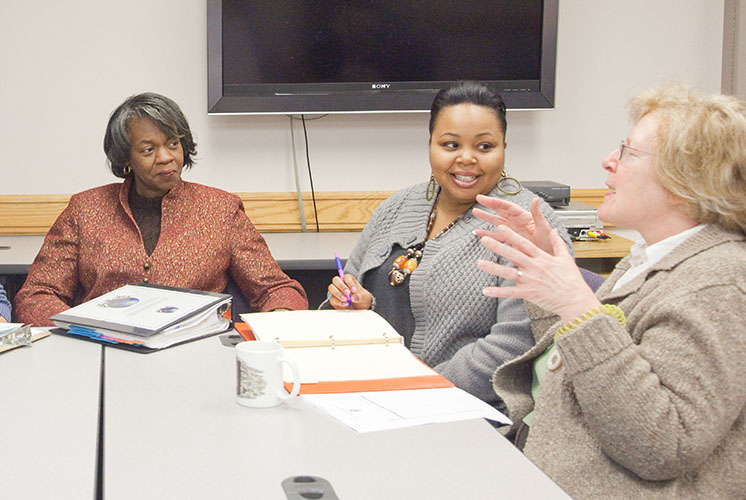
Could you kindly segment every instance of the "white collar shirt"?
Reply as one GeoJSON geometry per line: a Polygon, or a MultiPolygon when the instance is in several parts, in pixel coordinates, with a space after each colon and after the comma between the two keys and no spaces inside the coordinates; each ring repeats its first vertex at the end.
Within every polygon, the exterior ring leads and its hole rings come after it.
{"type": "Polygon", "coordinates": [[[644,272],[657,262],[659,261],[687,239],[703,229],[708,224],[700,224],[648,246],[643,240],[633,245],[630,251],[630,267],[619,279],[614,285],[613,290],[616,290],[636,277],[644,272]]]}

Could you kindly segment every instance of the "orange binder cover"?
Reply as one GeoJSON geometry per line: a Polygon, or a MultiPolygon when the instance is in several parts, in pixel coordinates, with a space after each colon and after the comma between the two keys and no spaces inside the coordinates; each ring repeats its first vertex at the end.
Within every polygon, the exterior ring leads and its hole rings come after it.
{"type": "Polygon", "coordinates": [[[252,330],[246,323],[240,322],[235,322],[234,327],[244,340],[248,341],[252,341],[256,340],[252,330]]]}
{"type": "MultiPolygon", "coordinates": [[[[453,383],[439,374],[425,376],[349,381],[328,381],[316,383],[301,384],[300,394],[320,394],[398,390],[441,388],[455,387],[453,383]]],[[[252,341],[256,339],[250,327],[245,323],[235,322],[234,327],[245,340],[252,341]]],[[[289,393],[292,389],[292,383],[285,382],[285,388],[289,393]]]]}

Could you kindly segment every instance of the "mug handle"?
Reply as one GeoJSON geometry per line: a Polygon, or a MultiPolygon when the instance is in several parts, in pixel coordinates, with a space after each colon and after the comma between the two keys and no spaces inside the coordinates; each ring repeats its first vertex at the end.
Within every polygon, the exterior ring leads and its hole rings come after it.
{"type": "Polygon", "coordinates": [[[292,360],[282,357],[279,359],[281,363],[286,363],[291,369],[293,376],[293,384],[292,391],[288,395],[283,388],[281,388],[278,395],[282,400],[286,400],[294,397],[298,395],[301,385],[300,381],[299,370],[296,364],[292,360]]]}

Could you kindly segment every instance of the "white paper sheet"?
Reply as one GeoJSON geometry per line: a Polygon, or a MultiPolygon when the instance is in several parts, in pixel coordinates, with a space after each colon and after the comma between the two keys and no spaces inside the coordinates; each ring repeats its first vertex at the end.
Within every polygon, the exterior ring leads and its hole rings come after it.
{"type": "MultiPolygon", "coordinates": [[[[241,318],[249,325],[258,340],[278,341],[285,346],[283,355],[298,364],[302,383],[367,380],[401,378],[437,375],[433,370],[421,362],[403,345],[401,337],[385,319],[373,311],[368,310],[362,311],[313,310],[309,311],[292,311],[242,314],[241,318]]],[[[292,375],[287,366],[284,370],[284,381],[292,381],[292,375]]]]}
{"type": "Polygon", "coordinates": [[[412,390],[333,394],[325,394],[303,395],[302,397],[320,411],[327,414],[358,432],[368,432],[407,427],[432,423],[484,418],[510,426],[511,422],[506,416],[481,400],[458,388],[437,388],[412,390]]]}
{"type": "MultiPolygon", "coordinates": [[[[364,380],[424,376],[430,376],[436,374],[433,370],[416,359],[405,346],[398,344],[390,345],[347,346],[334,349],[328,348],[323,348],[284,349],[284,356],[294,361],[298,365],[301,377],[301,383],[314,383],[327,381],[352,380],[364,380]]],[[[284,381],[292,381],[292,372],[285,366],[284,373],[284,381]]]]}
{"type": "Polygon", "coordinates": [[[25,324],[21,323],[0,323],[0,333],[1,333],[22,327],[25,324]]]}
{"type": "Polygon", "coordinates": [[[330,338],[334,338],[338,342],[354,339],[379,339],[388,337],[391,342],[400,342],[400,336],[384,318],[373,311],[369,310],[306,310],[302,311],[290,311],[242,314],[241,318],[250,326],[258,340],[269,340],[292,341],[296,340],[309,341],[317,340],[331,344],[330,338]]]}

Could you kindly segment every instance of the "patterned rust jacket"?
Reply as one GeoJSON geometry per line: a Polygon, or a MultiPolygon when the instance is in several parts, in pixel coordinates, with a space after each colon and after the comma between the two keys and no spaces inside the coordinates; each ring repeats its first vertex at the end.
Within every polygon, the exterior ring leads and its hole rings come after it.
{"type": "Polygon", "coordinates": [[[47,318],[68,308],[96,297],[131,282],[146,282],[222,293],[232,277],[254,311],[267,311],[278,308],[306,309],[308,305],[305,293],[301,285],[284,274],[272,256],[264,240],[244,212],[243,204],[239,197],[218,189],[182,181],[162,198],[160,236],[152,254],[148,255],[128,202],[131,180],[97,187],[72,196],[69,204],[54,223],[30,269],[26,282],[16,297],[15,305],[19,321],[36,325],[52,325],[47,318]]]}

